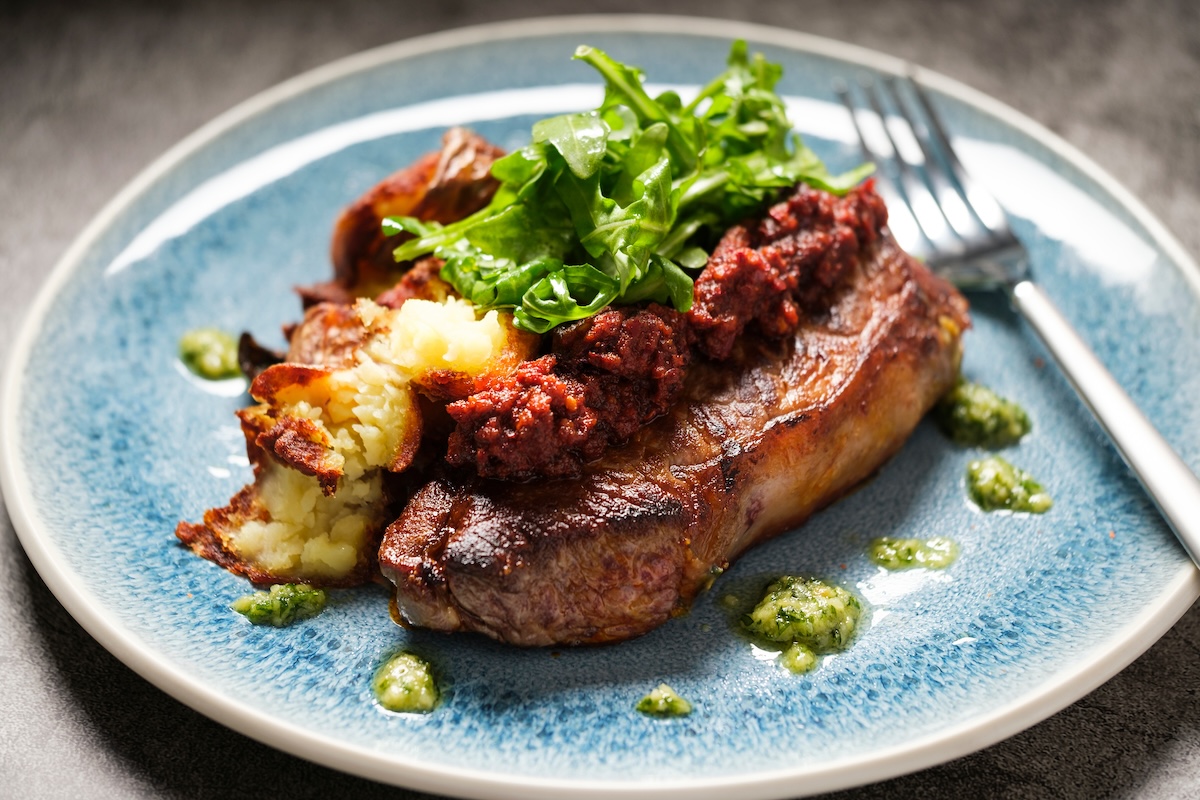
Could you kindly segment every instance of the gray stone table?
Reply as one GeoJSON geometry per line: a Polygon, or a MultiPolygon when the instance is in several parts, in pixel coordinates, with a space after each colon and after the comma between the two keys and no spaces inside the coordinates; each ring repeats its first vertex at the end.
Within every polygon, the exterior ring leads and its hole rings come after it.
{"type": "MultiPolygon", "coordinates": [[[[213,116],[284,79],[355,51],[436,30],[500,19],[587,11],[679,13],[750,20],[824,35],[906,58],[962,80],[1034,117],[1094,158],[1151,207],[1194,257],[1200,254],[1200,5],[1191,0],[1173,2],[1016,0],[974,4],[916,0],[817,2],[730,0],[596,0],[588,5],[553,0],[412,2],[299,0],[82,3],[0,1],[0,343],[0,360],[44,277],[85,221],[146,164],[213,116]]],[[[81,629],[51,595],[22,551],[6,512],[0,509],[0,797],[128,798],[420,797],[313,765],[235,734],[158,691],[106,652],[81,629]]],[[[1086,698],[1004,743],[934,769],[837,795],[844,798],[995,797],[1200,797],[1200,612],[1193,610],[1140,659],[1086,698]]]]}

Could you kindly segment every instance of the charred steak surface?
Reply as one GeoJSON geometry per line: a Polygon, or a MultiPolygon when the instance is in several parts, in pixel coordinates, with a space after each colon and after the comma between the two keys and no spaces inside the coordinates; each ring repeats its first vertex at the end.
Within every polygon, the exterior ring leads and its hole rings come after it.
{"type": "Polygon", "coordinates": [[[724,361],[698,360],[690,368],[678,403],[667,413],[591,463],[574,479],[516,483],[461,476],[435,479],[417,491],[385,534],[379,554],[381,571],[396,585],[396,608],[406,623],[446,631],[474,631],[518,645],[603,643],[629,638],[650,631],[684,608],[707,583],[713,567],[724,568],[746,548],[797,525],[866,478],[899,449],[924,414],[954,382],[960,358],[960,333],[968,324],[965,299],[883,235],[862,249],[828,294],[825,307],[800,318],[788,336],[774,339],[768,330],[736,337],[724,361]]]}

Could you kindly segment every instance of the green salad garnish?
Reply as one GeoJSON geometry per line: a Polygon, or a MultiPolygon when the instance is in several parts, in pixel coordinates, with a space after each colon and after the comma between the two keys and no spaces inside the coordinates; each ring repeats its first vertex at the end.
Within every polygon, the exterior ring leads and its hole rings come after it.
{"type": "Polygon", "coordinates": [[[801,181],[830,192],[845,193],[872,170],[868,164],[836,177],[791,131],[783,101],[773,90],[783,71],[760,54],[748,57],[745,41],[733,43],[726,68],[687,105],[671,90],[652,98],[644,89],[644,74],[592,47],[580,46],[573,57],[594,67],[607,83],[604,101],[595,111],[551,117],[533,125],[531,144],[493,163],[492,174],[501,183],[490,205],[463,220],[445,226],[408,217],[387,217],[383,229],[390,235],[406,231],[415,236],[394,250],[397,262],[432,254],[446,261],[441,274],[464,297],[482,308],[512,308],[516,326],[540,334],[562,323],[591,316],[612,303],[660,302],[686,312],[692,304],[693,282],[688,272],[704,266],[714,239],[730,225],[756,213],[781,190],[801,181]]]}

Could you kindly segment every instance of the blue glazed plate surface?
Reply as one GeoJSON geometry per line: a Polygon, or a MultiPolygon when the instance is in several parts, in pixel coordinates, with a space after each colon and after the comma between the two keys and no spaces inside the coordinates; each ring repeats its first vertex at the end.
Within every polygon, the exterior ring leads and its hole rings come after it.
{"type": "MultiPolygon", "coordinates": [[[[291,287],[328,278],[328,234],[339,210],[380,178],[436,146],[446,125],[466,124],[508,149],[522,144],[537,117],[593,105],[600,95],[589,69],[568,57],[584,41],[643,67],[654,82],[687,88],[717,72],[735,34],[786,67],[780,87],[807,142],[837,168],[856,161],[851,129],[830,88],[834,78],[903,68],[883,56],[768,28],[640,17],[561,20],[473,29],[384,48],[301,77],[226,115],[164,156],[109,206],[66,256],[34,309],[15,352],[4,401],[3,477],[6,499],[30,556],[62,602],[101,642],[154,683],[229,726],[301,756],[379,780],[468,796],[789,796],[881,779],[970,752],[1033,724],[1108,679],[1169,628],[1199,592],[1195,569],[1031,333],[997,299],[974,297],[974,327],[967,337],[964,372],[1026,406],[1035,432],[1004,454],[1047,484],[1057,503],[1046,516],[981,514],[966,501],[962,475],[974,452],[950,444],[927,421],[874,480],[797,531],[749,552],[686,614],[641,639],[610,647],[558,651],[513,649],[478,638],[402,630],[390,621],[384,588],[338,591],[317,619],[282,630],[254,628],[227,607],[248,585],[175,544],[174,526],[226,501],[251,476],[233,411],[247,402],[240,384],[203,385],[180,368],[175,349],[184,330],[211,325],[282,344],[279,328],[300,314],[291,287]],[[849,650],[801,678],[786,672],[737,635],[720,597],[750,595],[781,572],[819,575],[856,591],[870,606],[869,624],[849,650]],[[369,676],[398,649],[413,649],[433,662],[446,689],[443,705],[427,716],[388,714],[372,703],[369,676]],[[962,556],[946,571],[886,572],[867,561],[866,542],[880,535],[951,537],[962,556]],[[664,680],[695,704],[691,717],[662,721],[639,716],[632,705],[664,680]]],[[[967,165],[1009,207],[1041,283],[1190,465],[1200,460],[1200,348],[1196,267],[1142,207],[1089,162],[1021,116],[946,79],[926,75],[967,165]]]]}

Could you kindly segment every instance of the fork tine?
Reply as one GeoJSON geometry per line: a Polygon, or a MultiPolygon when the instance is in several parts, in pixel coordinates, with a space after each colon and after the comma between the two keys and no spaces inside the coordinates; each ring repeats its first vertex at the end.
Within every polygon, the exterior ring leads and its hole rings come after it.
{"type": "Polygon", "coordinates": [[[1011,238],[1006,215],[995,199],[970,178],[958,158],[943,124],[926,91],[910,75],[906,80],[930,124],[928,131],[950,169],[969,209],[983,227],[998,238],[1011,238]]]}
{"type": "Polygon", "coordinates": [[[860,80],[860,89],[868,103],[857,106],[845,81],[834,81],[834,89],[848,112],[865,158],[881,165],[877,186],[889,209],[889,227],[897,241],[906,249],[962,288],[981,289],[1015,285],[1029,276],[1029,264],[1024,247],[1013,234],[1001,207],[990,195],[970,179],[952,149],[942,123],[923,89],[910,78],[906,79],[925,113],[915,115],[893,78],[883,76],[881,91],[868,79],[860,80]],[[882,154],[860,124],[860,112],[881,124],[890,152],[882,154]],[[901,150],[892,129],[905,132],[907,150],[901,150]],[[890,117],[880,93],[886,97],[886,105],[896,110],[890,117]],[[892,167],[894,175],[882,169],[886,165],[892,167]]]}
{"type": "Polygon", "coordinates": [[[876,182],[877,190],[884,200],[889,210],[889,227],[897,239],[909,252],[924,257],[933,253],[936,249],[926,235],[911,212],[911,208],[899,185],[884,169],[884,165],[891,161],[891,157],[881,154],[874,150],[860,125],[858,113],[846,83],[840,80],[834,80],[834,90],[849,114],[864,160],[877,164],[876,182]]]}
{"type": "Polygon", "coordinates": [[[933,195],[942,214],[953,231],[964,243],[968,249],[989,238],[989,230],[972,207],[967,196],[944,165],[939,153],[944,149],[933,138],[929,127],[919,115],[914,114],[894,76],[884,76],[881,81],[890,97],[893,106],[910,131],[923,157],[923,174],[926,184],[933,195]]]}
{"type": "Polygon", "coordinates": [[[869,104],[880,121],[895,158],[895,163],[899,172],[902,187],[909,206],[927,240],[932,244],[935,252],[931,254],[930,260],[952,260],[961,256],[966,246],[954,229],[927,182],[919,173],[922,164],[911,159],[908,153],[901,149],[888,123],[888,115],[874,82],[867,79],[859,82],[869,104]]]}

